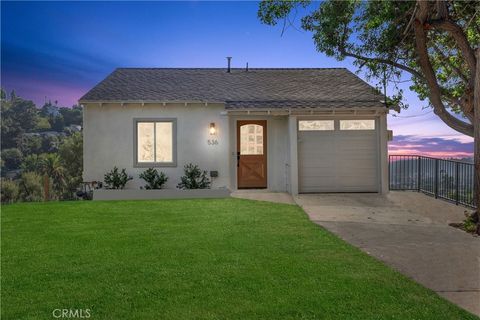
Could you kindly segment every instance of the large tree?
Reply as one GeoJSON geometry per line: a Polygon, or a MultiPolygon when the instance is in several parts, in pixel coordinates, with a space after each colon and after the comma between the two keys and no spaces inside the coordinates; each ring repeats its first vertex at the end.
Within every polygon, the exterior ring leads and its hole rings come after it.
{"type": "MultiPolygon", "coordinates": [[[[332,0],[321,2],[268,0],[260,3],[258,15],[262,22],[272,26],[279,22],[286,26],[290,25],[294,16],[301,16],[301,28],[313,33],[313,39],[318,51],[340,60],[350,57],[358,68],[364,71],[367,77],[375,79],[393,88],[389,102],[402,105],[402,92],[397,84],[407,76],[411,82],[410,89],[415,91],[422,100],[427,99],[435,114],[450,127],[459,132],[474,138],[475,188],[475,202],[480,206],[480,63],[476,62],[480,60],[480,2],[476,1],[353,1],[336,1],[332,0]]],[[[478,212],[473,215],[478,221],[478,212]]]]}
{"type": "Polygon", "coordinates": [[[24,100],[13,95],[15,98],[8,101],[2,98],[1,109],[1,139],[2,149],[7,148],[12,148],[17,147],[17,141],[22,135],[24,133],[32,131],[36,127],[38,120],[38,111],[33,102],[32,101],[24,100]]]}

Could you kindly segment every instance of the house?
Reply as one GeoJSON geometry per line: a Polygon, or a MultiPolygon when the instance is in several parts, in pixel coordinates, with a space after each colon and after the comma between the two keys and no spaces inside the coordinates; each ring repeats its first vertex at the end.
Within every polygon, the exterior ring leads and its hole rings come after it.
{"type": "Polygon", "coordinates": [[[261,188],[273,191],[286,191],[293,194],[316,192],[387,192],[387,110],[382,95],[345,68],[255,68],[251,69],[193,68],[119,68],[83,96],[78,102],[84,106],[84,181],[103,181],[104,174],[115,166],[125,169],[135,178],[127,184],[127,188],[139,188],[145,184],[137,177],[145,168],[154,167],[165,172],[169,178],[166,188],[175,188],[182,175],[184,164],[195,163],[212,174],[212,189],[225,187],[233,190],[245,188],[261,188]]]}

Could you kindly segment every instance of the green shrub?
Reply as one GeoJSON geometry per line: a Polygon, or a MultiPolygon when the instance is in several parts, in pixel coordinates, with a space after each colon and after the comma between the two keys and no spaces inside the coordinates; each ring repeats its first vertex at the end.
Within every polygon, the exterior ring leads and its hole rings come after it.
{"type": "Polygon", "coordinates": [[[138,176],[146,182],[145,189],[162,189],[164,184],[167,182],[168,178],[164,172],[158,172],[156,169],[150,168],[147,169],[138,176]]]}
{"type": "Polygon", "coordinates": [[[470,233],[472,233],[476,231],[477,225],[472,216],[470,215],[469,214],[463,222],[463,226],[464,230],[470,233]]]}
{"type": "Polygon", "coordinates": [[[17,148],[11,148],[9,149],[5,149],[1,151],[1,158],[3,162],[4,169],[8,171],[9,170],[19,169],[22,162],[23,157],[21,151],[17,148]]]}
{"type": "Polygon", "coordinates": [[[197,165],[189,164],[184,166],[184,176],[181,177],[181,182],[177,186],[177,188],[182,189],[206,189],[210,188],[210,181],[208,177],[206,171],[201,171],[197,165]]]}
{"type": "Polygon", "coordinates": [[[24,172],[21,176],[19,183],[19,190],[20,200],[30,202],[37,201],[42,201],[44,196],[43,189],[43,178],[35,172],[24,172]]]}
{"type": "Polygon", "coordinates": [[[42,147],[42,140],[41,136],[25,134],[22,134],[17,141],[17,144],[20,150],[23,155],[37,154],[42,152],[41,145],[42,147]]]}
{"type": "Polygon", "coordinates": [[[29,172],[34,172],[38,173],[41,172],[43,159],[44,159],[46,154],[39,154],[41,155],[34,154],[30,154],[24,158],[21,165],[21,169],[24,171],[29,172]]]}
{"type": "Polygon", "coordinates": [[[17,201],[18,197],[19,189],[18,185],[15,181],[7,179],[2,179],[1,182],[1,203],[12,203],[16,201],[17,201]]]}
{"type": "Polygon", "coordinates": [[[36,130],[39,131],[46,131],[51,129],[51,127],[50,123],[49,123],[47,118],[43,117],[39,117],[38,120],[36,127],[36,130]]]}
{"type": "Polygon", "coordinates": [[[119,169],[115,166],[112,171],[108,172],[104,177],[105,187],[107,189],[124,189],[125,186],[128,181],[133,179],[132,177],[127,175],[126,170],[127,169],[122,169],[120,173],[119,169]]]}

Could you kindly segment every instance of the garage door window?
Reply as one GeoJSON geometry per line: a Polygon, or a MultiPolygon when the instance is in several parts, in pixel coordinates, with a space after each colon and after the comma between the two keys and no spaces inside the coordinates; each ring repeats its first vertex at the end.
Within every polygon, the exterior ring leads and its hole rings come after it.
{"type": "Polygon", "coordinates": [[[375,120],[340,120],[340,130],[375,130],[375,120]]]}
{"type": "Polygon", "coordinates": [[[334,130],[334,120],[303,120],[299,121],[299,131],[329,131],[334,130]]]}

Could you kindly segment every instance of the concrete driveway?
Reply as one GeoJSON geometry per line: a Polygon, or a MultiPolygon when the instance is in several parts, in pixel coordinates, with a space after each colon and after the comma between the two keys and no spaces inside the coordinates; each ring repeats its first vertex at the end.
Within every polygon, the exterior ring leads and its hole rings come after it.
{"type": "Polygon", "coordinates": [[[480,239],[447,225],[452,222],[460,222],[464,217],[464,208],[414,192],[391,192],[386,196],[375,194],[331,194],[299,195],[295,200],[305,211],[314,222],[322,226],[371,255],[383,261],[395,269],[436,292],[443,297],[473,313],[480,316],[480,239]]]}

